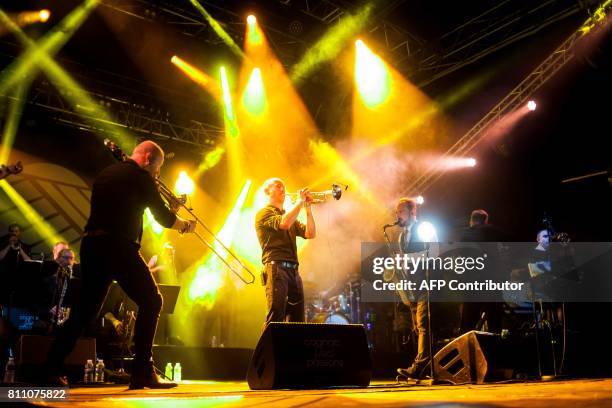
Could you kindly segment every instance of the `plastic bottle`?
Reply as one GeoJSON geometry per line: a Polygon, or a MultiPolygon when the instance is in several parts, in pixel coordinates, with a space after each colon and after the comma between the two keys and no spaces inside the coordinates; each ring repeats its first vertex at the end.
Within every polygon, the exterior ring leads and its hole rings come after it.
{"type": "Polygon", "coordinates": [[[168,362],[165,367],[165,372],[164,372],[166,379],[171,380],[173,379],[173,368],[172,363],[168,362]]]}
{"type": "Polygon", "coordinates": [[[99,359],[97,364],[95,368],[95,382],[103,383],[104,382],[105,372],[105,367],[103,359],[99,359]]]}
{"type": "Polygon", "coordinates": [[[84,383],[91,383],[93,382],[94,368],[93,361],[92,359],[88,359],[85,365],[84,370],[84,383]]]}
{"type": "Polygon", "coordinates": [[[15,381],[15,364],[14,357],[9,357],[5,367],[4,379],[3,383],[14,383],[15,381]]]}
{"type": "Polygon", "coordinates": [[[212,336],[211,341],[211,347],[215,348],[216,346],[217,348],[217,340],[216,336],[212,336]]]}
{"type": "Polygon", "coordinates": [[[173,381],[178,382],[180,382],[182,377],[182,369],[181,364],[177,362],[174,366],[173,377],[173,381]]]}

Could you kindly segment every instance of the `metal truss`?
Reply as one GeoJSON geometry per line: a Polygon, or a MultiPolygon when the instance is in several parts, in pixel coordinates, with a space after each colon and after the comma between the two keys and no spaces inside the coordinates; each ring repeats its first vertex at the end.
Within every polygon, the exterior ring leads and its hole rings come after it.
{"type": "MultiPolygon", "coordinates": [[[[394,67],[408,76],[420,86],[424,86],[515,42],[533,34],[554,23],[571,16],[593,5],[597,0],[547,0],[543,2],[526,2],[522,0],[502,0],[489,9],[441,36],[435,43],[426,41],[389,20],[386,16],[405,1],[395,0],[389,2],[376,13],[375,23],[368,29],[370,35],[377,44],[385,47],[384,52],[385,57],[394,67]]],[[[328,24],[334,23],[355,6],[340,0],[277,0],[281,3],[294,6],[302,12],[328,24]]]]}
{"type": "MultiPolygon", "coordinates": [[[[97,93],[87,92],[91,99],[96,101],[106,110],[112,113],[112,120],[106,120],[95,115],[91,107],[70,104],[65,97],[71,90],[44,80],[35,83],[23,102],[35,107],[52,112],[48,117],[58,123],[80,129],[110,136],[116,136],[112,130],[133,132],[137,137],[144,137],[162,141],[172,141],[194,146],[203,150],[208,150],[224,136],[224,129],[218,126],[193,120],[188,120],[184,122],[171,121],[167,113],[113,97],[97,93]]],[[[15,96],[0,95],[0,99],[11,99],[15,96]]]]}
{"type": "Polygon", "coordinates": [[[303,13],[325,24],[330,25],[338,21],[347,11],[337,3],[329,0],[277,0],[283,5],[295,7],[303,13]]]}
{"type": "MultiPolygon", "coordinates": [[[[194,8],[188,0],[157,0],[153,1],[141,0],[101,0],[101,5],[122,13],[147,21],[164,23],[184,34],[204,41],[213,45],[219,45],[223,42],[200,13],[194,8]]],[[[296,50],[296,44],[306,46],[304,41],[288,32],[287,27],[281,27],[264,21],[259,24],[265,32],[271,46],[286,67],[297,61],[301,55],[298,46],[296,50]]],[[[243,44],[246,27],[245,16],[234,11],[229,8],[227,2],[221,1],[209,1],[197,0],[206,9],[232,38],[238,44],[243,44]]]]}
{"type": "MultiPolygon", "coordinates": [[[[574,32],[560,45],[537,67],[464,135],[447,150],[444,157],[466,156],[483,138],[488,130],[505,115],[524,105],[530,97],[570,61],[574,58],[575,46],[584,35],[591,32],[591,28],[596,26],[599,21],[605,21],[600,15],[612,7],[612,0],[606,0],[606,9],[600,9],[599,16],[595,15],[589,18],[579,29],[574,32]]],[[[406,188],[405,193],[422,193],[443,175],[445,170],[435,167],[431,167],[414,181],[406,188]]]]}
{"type": "MultiPolygon", "coordinates": [[[[547,0],[540,2],[517,0],[503,0],[465,23],[445,34],[435,42],[428,42],[391,21],[387,16],[406,0],[393,0],[378,9],[372,19],[376,22],[367,29],[373,40],[385,47],[383,52],[386,58],[394,67],[408,76],[420,86],[426,85],[538,31],[549,25],[573,15],[591,6],[596,0],[547,0]]],[[[202,17],[187,0],[158,0],[154,1],[136,0],[102,0],[101,5],[138,18],[153,21],[161,21],[188,35],[216,45],[222,42],[202,17]]],[[[280,24],[272,18],[269,23],[264,23],[263,28],[274,50],[287,68],[300,59],[301,53],[308,45],[296,33],[304,27],[295,27],[295,34],[292,27],[302,23],[295,21],[280,24]]],[[[328,26],[334,24],[342,17],[355,9],[355,3],[339,0],[277,0],[278,4],[290,7],[328,26]]],[[[221,24],[237,43],[244,41],[245,22],[243,16],[230,9],[232,4],[208,0],[200,2],[221,24]]]]}
{"type": "Polygon", "coordinates": [[[440,37],[440,50],[421,60],[416,70],[415,76],[421,80],[417,81],[422,86],[432,82],[482,58],[519,40],[532,35],[554,23],[576,14],[587,7],[592,1],[560,0],[547,0],[543,2],[523,2],[519,0],[503,0],[490,9],[473,18],[467,22],[440,37]]]}

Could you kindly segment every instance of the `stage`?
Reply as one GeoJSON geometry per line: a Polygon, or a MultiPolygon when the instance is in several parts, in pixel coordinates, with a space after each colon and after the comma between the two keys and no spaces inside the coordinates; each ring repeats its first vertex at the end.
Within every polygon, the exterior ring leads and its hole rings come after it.
{"type": "Polygon", "coordinates": [[[145,390],[131,391],[125,386],[114,386],[73,388],[69,390],[69,400],[65,402],[41,402],[35,404],[55,407],[72,406],[76,403],[80,407],[167,407],[180,408],[190,406],[218,406],[235,407],[273,406],[284,407],[313,406],[389,406],[458,406],[543,407],[593,407],[612,406],[612,379],[584,379],[546,382],[521,382],[498,384],[468,385],[456,386],[442,385],[428,386],[376,381],[366,389],[283,390],[265,391],[251,391],[244,382],[186,381],[173,390],[145,390]]]}

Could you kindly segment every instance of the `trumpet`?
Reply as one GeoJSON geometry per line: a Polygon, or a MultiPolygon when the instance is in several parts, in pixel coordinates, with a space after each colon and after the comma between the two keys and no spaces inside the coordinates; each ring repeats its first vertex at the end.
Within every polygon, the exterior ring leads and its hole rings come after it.
{"type": "MultiPolygon", "coordinates": [[[[344,190],[341,185],[337,184],[332,184],[332,189],[319,192],[309,192],[313,198],[312,204],[318,204],[323,203],[332,199],[338,200],[341,198],[343,191],[346,191],[348,189],[348,185],[344,185],[344,190]]],[[[299,196],[299,193],[286,193],[291,199],[292,202],[296,202],[299,196]]]]}
{"type": "MultiPolygon", "coordinates": [[[[217,248],[196,231],[192,233],[221,260],[229,269],[233,273],[242,281],[246,284],[251,284],[255,282],[255,276],[233,252],[217,237],[212,230],[205,225],[202,221],[187,204],[187,197],[185,194],[177,196],[158,178],[155,179],[160,194],[172,211],[176,213],[182,208],[211,236],[215,243],[219,245],[217,248]],[[236,270],[228,261],[225,256],[220,253],[220,248],[235,261],[246,274],[243,274],[236,270]]],[[[115,158],[121,161],[125,160],[127,157],[116,144],[106,138],[103,144],[111,151],[115,158]]]]}

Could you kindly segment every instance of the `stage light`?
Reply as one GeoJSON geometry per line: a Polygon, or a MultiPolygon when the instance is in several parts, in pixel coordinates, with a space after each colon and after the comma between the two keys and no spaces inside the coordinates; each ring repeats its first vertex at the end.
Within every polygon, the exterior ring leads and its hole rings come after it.
{"type": "Polygon", "coordinates": [[[390,94],[391,86],[391,80],[389,72],[383,60],[369,49],[362,40],[356,40],[356,47],[355,72],[355,79],[358,91],[365,105],[373,109],[387,100],[390,94]]]}
{"type": "Polygon", "coordinates": [[[50,17],[50,11],[46,9],[44,9],[39,11],[39,18],[41,22],[46,22],[50,17]]]}
{"type": "Polygon", "coordinates": [[[532,100],[531,100],[527,103],[527,107],[529,111],[535,111],[537,106],[536,102],[532,100]]]}
{"type": "Polygon", "coordinates": [[[265,111],[265,96],[263,80],[260,68],[254,68],[251,75],[246,88],[243,99],[245,106],[250,113],[257,115],[259,115],[265,111]]]}
{"type": "Polygon", "coordinates": [[[420,195],[416,197],[416,202],[419,206],[420,205],[424,204],[424,197],[421,195],[420,195]]]}
{"type": "Polygon", "coordinates": [[[246,37],[247,45],[256,45],[258,46],[263,44],[263,37],[264,37],[263,33],[259,27],[257,23],[257,18],[253,15],[249,15],[247,18],[247,35],[246,37]]]}
{"type": "Polygon", "coordinates": [[[475,167],[477,163],[476,159],[472,158],[468,158],[467,161],[468,166],[473,167],[475,167]]]}
{"type": "Polygon", "coordinates": [[[435,242],[436,240],[436,232],[435,228],[431,223],[427,222],[422,222],[419,226],[417,231],[419,238],[422,242],[435,242]]]}
{"type": "Polygon", "coordinates": [[[181,171],[177,180],[175,184],[175,192],[180,195],[185,194],[190,195],[194,193],[195,187],[193,180],[189,177],[185,171],[181,171]]]}

